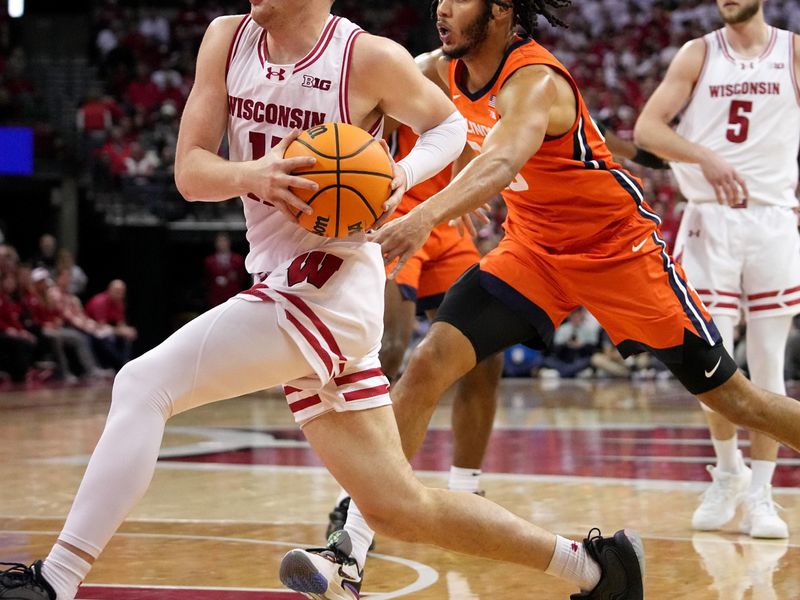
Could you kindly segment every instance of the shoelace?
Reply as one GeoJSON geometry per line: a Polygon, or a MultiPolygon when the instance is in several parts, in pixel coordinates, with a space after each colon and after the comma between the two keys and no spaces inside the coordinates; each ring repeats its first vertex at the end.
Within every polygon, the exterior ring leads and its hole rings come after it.
{"type": "Polygon", "coordinates": [[[786,510],[782,506],[773,500],[765,497],[761,497],[756,501],[752,504],[751,512],[755,512],[762,508],[766,509],[766,513],[777,515],[779,508],[781,511],[786,510]]]}
{"type": "Polygon", "coordinates": [[[32,567],[17,563],[10,563],[0,562],[0,566],[5,566],[12,567],[4,571],[0,571],[0,581],[6,586],[12,588],[19,587],[35,580],[34,573],[32,567]]]}

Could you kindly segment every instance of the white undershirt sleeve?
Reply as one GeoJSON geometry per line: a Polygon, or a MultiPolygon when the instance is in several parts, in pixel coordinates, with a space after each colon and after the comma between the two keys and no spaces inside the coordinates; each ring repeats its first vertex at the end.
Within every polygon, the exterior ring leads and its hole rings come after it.
{"type": "Polygon", "coordinates": [[[404,171],[408,182],[407,189],[414,187],[415,185],[432,177],[457,158],[462,152],[466,142],[467,126],[466,119],[457,111],[434,127],[422,133],[417,142],[408,155],[397,163],[404,171]]]}

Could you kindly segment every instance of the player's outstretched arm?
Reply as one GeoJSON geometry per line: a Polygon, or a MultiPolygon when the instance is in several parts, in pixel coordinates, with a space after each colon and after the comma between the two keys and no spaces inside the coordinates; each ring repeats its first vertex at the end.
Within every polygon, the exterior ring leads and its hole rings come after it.
{"type": "Polygon", "coordinates": [[[291,171],[300,167],[313,165],[316,160],[310,157],[287,159],[281,158],[288,140],[274,149],[264,157],[254,161],[232,162],[218,156],[217,152],[227,125],[228,105],[226,82],[226,66],[228,50],[235,31],[242,19],[241,15],[216,18],[208,27],[198,54],[195,82],[182,115],[176,151],[175,179],[178,189],[187,200],[219,201],[253,192],[261,198],[282,207],[289,205],[310,210],[307,205],[288,190],[289,186],[314,190],[316,183],[290,175],[291,171]]]}
{"type": "Polygon", "coordinates": [[[705,57],[706,45],[704,39],[696,39],[685,44],[672,61],[664,79],[647,102],[635,125],[634,140],[636,144],[668,160],[698,164],[714,190],[718,202],[734,205],[749,198],[745,181],[733,167],[708,148],[685,139],[674,131],[669,124],[688,101],[699,78],[705,57]]]}
{"type": "Polygon", "coordinates": [[[421,246],[434,226],[475,210],[510,184],[522,167],[539,149],[551,123],[551,116],[570,112],[574,122],[574,96],[570,97],[568,107],[563,96],[559,94],[556,80],[558,76],[550,67],[535,65],[520,69],[505,83],[497,97],[497,111],[502,117],[493,128],[485,140],[480,154],[465,167],[446,188],[415,208],[406,216],[389,223],[376,233],[374,240],[381,243],[386,261],[401,257],[397,269],[421,246]]]}
{"type": "Polygon", "coordinates": [[[433,176],[458,156],[466,141],[466,123],[448,97],[439,87],[424,76],[409,53],[401,46],[386,38],[362,34],[357,38],[354,48],[352,79],[359,93],[350,95],[350,103],[369,103],[386,116],[413,129],[420,137],[416,145],[406,157],[398,163],[393,184],[394,193],[384,206],[385,213],[376,225],[380,225],[400,201],[405,190],[433,176]]]}

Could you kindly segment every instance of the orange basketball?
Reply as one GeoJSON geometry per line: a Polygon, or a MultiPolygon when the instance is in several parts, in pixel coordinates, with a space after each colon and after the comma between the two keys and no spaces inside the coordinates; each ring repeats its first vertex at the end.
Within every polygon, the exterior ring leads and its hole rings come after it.
{"type": "Polygon", "coordinates": [[[306,169],[298,169],[293,173],[318,182],[319,188],[316,192],[293,188],[293,192],[313,208],[312,214],[297,213],[298,221],[301,226],[318,235],[328,237],[343,237],[369,229],[383,212],[382,206],[391,194],[392,166],[391,160],[378,141],[367,132],[355,126],[342,123],[325,123],[306,130],[288,146],[284,157],[312,156],[317,159],[316,164],[306,169]]]}

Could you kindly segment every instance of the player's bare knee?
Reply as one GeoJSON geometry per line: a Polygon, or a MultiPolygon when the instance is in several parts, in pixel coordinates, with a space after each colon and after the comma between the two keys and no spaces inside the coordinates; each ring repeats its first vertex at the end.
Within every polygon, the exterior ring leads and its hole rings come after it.
{"type": "Polygon", "coordinates": [[[715,412],[723,416],[733,423],[745,427],[759,429],[763,424],[766,414],[765,407],[766,399],[763,392],[743,376],[730,379],[722,385],[699,396],[700,400],[715,412]]]}
{"type": "Polygon", "coordinates": [[[428,513],[427,504],[427,488],[419,484],[412,490],[399,494],[388,494],[382,498],[380,502],[369,502],[367,510],[359,502],[359,509],[370,527],[378,534],[409,542],[419,542],[424,536],[424,518],[428,513]]]}

